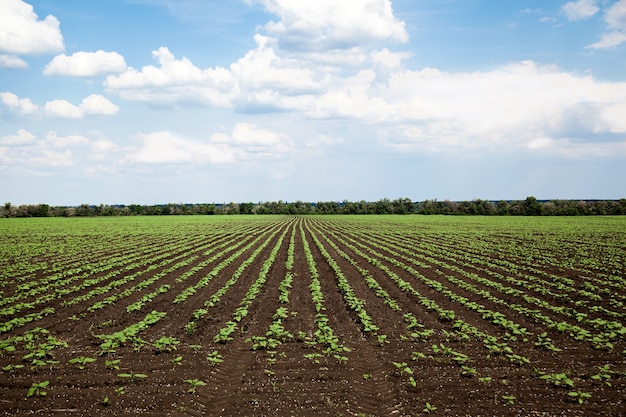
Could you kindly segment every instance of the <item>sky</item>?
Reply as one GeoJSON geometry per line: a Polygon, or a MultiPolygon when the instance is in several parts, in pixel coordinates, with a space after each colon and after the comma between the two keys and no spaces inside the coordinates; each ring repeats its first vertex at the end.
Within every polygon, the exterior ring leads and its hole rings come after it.
{"type": "Polygon", "coordinates": [[[142,204],[280,201],[372,201],[387,198],[470,200],[475,199],[620,199],[626,194],[626,0],[153,0],[0,0],[0,200],[14,204],[142,204]]]}

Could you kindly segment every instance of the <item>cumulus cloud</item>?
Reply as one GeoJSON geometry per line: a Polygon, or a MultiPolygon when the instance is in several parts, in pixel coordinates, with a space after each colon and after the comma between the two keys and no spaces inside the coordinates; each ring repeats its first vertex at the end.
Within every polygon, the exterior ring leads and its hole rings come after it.
{"type": "Polygon", "coordinates": [[[98,140],[90,142],[91,149],[89,154],[87,158],[92,161],[103,161],[110,155],[116,152],[119,148],[119,146],[113,142],[109,140],[98,140]]]}
{"type": "Polygon", "coordinates": [[[255,124],[245,123],[237,123],[230,134],[221,132],[213,134],[208,140],[184,137],[168,131],[159,131],[146,134],[142,133],[134,137],[141,145],[131,150],[124,162],[130,163],[152,164],[222,164],[245,160],[273,159],[278,158],[293,150],[292,144],[286,137],[275,132],[259,128],[255,124]]]}
{"type": "MultiPolygon", "coordinates": [[[[380,136],[382,142],[395,149],[463,152],[469,150],[522,150],[534,152],[552,152],[560,144],[572,149],[583,149],[602,133],[610,136],[625,132],[623,117],[626,100],[626,83],[600,83],[591,76],[577,76],[553,66],[543,66],[531,61],[518,62],[488,71],[451,73],[432,68],[409,70],[403,64],[409,53],[362,47],[366,42],[378,40],[405,41],[403,24],[394,17],[387,1],[321,2],[319,14],[304,2],[284,2],[280,0],[258,0],[266,9],[280,17],[280,21],[267,24],[263,34],[255,34],[256,47],[228,67],[199,68],[187,57],[177,58],[164,46],[152,53],[158,65],[148,65],[139,70],[128,68],[123,73],[106,77],[105,88],[125,99],[165,104],[188,103],[232,107],[241,112],[292,111],[316,119],[346,119],[383,127],[380,136]],[[340,31],[360,30],[349,21],[335,20],[335,15],[343,15],[336,4],[346,9],[359,8],[363,22],[367,13],[387,24],[374,29],[359,42],[341,42],[340,31]],[[313,42],[326,42],[335,49],[326,50],[286,48],[283,42],[296,34],[326,36],[324,41],[313,36],[313,42]]],[[[139,145],[131,160],[143,163],[169,163],[228,162],[257,157],[274,157],[293,150],[293,144],[270,133],[264,136],[257,127],[245,124],[237,124],[232,132],[214,134],[208,142],[181,137],[169,132],[158,132],[138,136],[139,145]],[[273,143],[263,145],[260,138],[273,143]]],[[[587,18],[597,13],[597,2],[583,1],[569,2],[562,10],[572,19],[587,18]]],[[[626,0],[620,0],[607,10],[605,19],[611,28],[619,28],[623,21],[620,5],[626,5],[626,0]]],[[[599,149],[622,149],[596,143],[599,149]]]]}
{"type": "Polygon", "coordinates": [[[84,114],[82,110],[78,107],[66,100],[58,99],[47,102],[44,107],[45,112],[47,116],[63,118],[72,119],[77,119],[82,118],[84,114]]]}
{"type": "Polygon", "coordinates": [[[0,68],[27,68],[28,64],[20,58],[14,55],[4,55],[0,54],[0,68]]]}
{"type": "Polygon", "coordinates": [[[607,27],[607,32],[603,33],[599,41],[588,46],[589,48],[600,49],[614,47],[626,42],[626,0],[619,0],[606,10],[604,19],[607,27]]]}
{"type": "Polygon", "coordinates": [[[128,68],[123,73],[108,76],[104,83],[106,91],[127,100],[148,102],[163,105],[192,104],[234,107],[237,111],[250,113],[297,110],[314,106],[314,98],[344,81],[343,76],[347,68],[358,69],[370,65],[375,67],[376,76],[382,79],[401,69],[403,60],[408,57],[407,53],[392,52],[387,49],[372,50],[372,42],[407,41],[408,36],[403,23],[395,17],[389,0],[352,0],[348,2],[321,1],[314,4],[280,0],[249,0],[248,4],[258,2],[281,19],[277,22],[270,22],[264,27],[265,34],[254,35],[256,47],[228,67],[199,68],[186,57],[178,58],[164,45],[151,53],[159,65],[147,65],[140,69],[128,68]],[[305,42],[301,47],[287,46],[301,34],[305,42]]]}
{"type": "Polygon", "coordinates": [[[597,5],[597,0],[578,0],[574,1],[571,1],[563,5],[561,9],[562,11],[570,21],[581,20],[589,18],[596,14],[600,9],[597,5]]]}
{"type": "Polygon", "coordinates": [[[137,101],[155,101],[165,103],[185,102],[229,106],[229,97],[234,87],[234,83],[231,73],[226,69],[219,67],[202,70],[193,64],[188,58],[176,59],[166,46],[152,52],[152,57],[158,61],[159,66],[145,66],[139,71],[131,67],[119,75],[109,75],[105,81],[104,86],[108,91],[115,92],[125,99],[137,101]]]}
{"type": "Polygon", "coordinates": [[[9,146],[20,146],[29,145],[34,143],[36,137],[31,133],[23,129],[19,129],[15,135],[8,135],[0,138],[0,145],[9,146]]]}
{"type": "Polygon", "coordinates": [[[120,108],[104,97],[96,94],[93,94],[83,99],[79,107],[86,115],[98,115],[111,116],[117,114],[120,108]]]}
{"type": "Polygon", "coordinates": [[[249,3],[260,3],[270,12],[278,16],[281,20],[268,22],[264,28],[270,36],[277,38],[282,48],[301,50],[316,50],[343,49],[376,41],[391,41],[404,42],[408,41],[408,34],[405,28],[405,24],[394,16],[390,0],[355,0],[339,2],[332,0],[321,0],[314,2],[310,2],[283,0],[245,0],[249,3]]]}
{"type": "Polygon", "coordinates": [[[614,47],[626,42],[626,33],[618,31],[613,31],[615,32],[604,33],[599,41],[592,44],[588,46],[588,48],[599,49],[609,48],[614,47]]]}
{"type": "Polygon", "coordinates": [[[50,131],[46,136],[45,140],[46,144],[56,148],[64,148],[76,146],[81,146],[89,144],[89,140],[86,136],[80,135],[59,136],[56,132],[50,131]]]}
{"type": "Polygon", "coordinates": [[[291,110],[299,107],[301,102],[310,100],[311,94],[317,94],[329,86],[336,68],[330,67],[324,68],[303,59],[298,59],[279,55],[265,36],[256,35],[257,48],[250,51],[243,57],[229,67],[236,84],[237,95],[230,99],[239,111],[251,111],[291,110]]]}
{"type": "Polygon", "coordinates": [[[94,52],[77,52],[69,56],[63,54],[55,56],[46,66],[42,72],[46,75],[60,75],[80,77],[93,77],[103,75],[120,73],[126,70],[127,66],[123,56],[116,52],[106,52],[102,50],[94,52]]]}
{"type": "Polygon", "coordinates": [[[51,15],[47,16],[44,20],[39,20],[32,6],[21,0],[1,0],[0,5],[0,52],[16,55],[57,53],[64,50],[63,37],[60,30],[60,24],[57,18],[51,15]]]}
{"type": "Polygon", "coordinates": [[[254,38],[257,46],[227,68],[218,67],[202,69],[193,64],[188,58],[177,59],[165,46],[153,51],[153,55],[159,62],[159,66],[144,66],[141,71],[130,68],[120,75],[107,77],[105,84],[107,92],[118,95],[123,99],[170,105],[185,103],[233,107],[242,112],[294,111],[315,106],[315,97],[344,83],[345,65],[360,67],[369,65],[374,68],[377,77],[383,78],[403,69],[402,62],[409,54],[392,52],[387,49],[368,52],[352,50],[343,55],[332,52],[323,59],[320,52],[302,55],[281,53],[269,37],[257,34],[254,38]]]}
{"type": "Polygon", "coordinates": [[[44,107],[46,116],[71,119],[77,119],[92,115],[101,116],[110,116],[114,115],[119,111],[119,107],[101,95],[93,94],[82,100],[81,104],[77,106],[65,100],[55,100],[47,102],[44,107]]]}
{"type": "MultiPolygon", "coordinates": [[[[530,60],[506,66],[491,72],[447,73],[432,69],[403,72],[392,77],[386,87],[377,93],[386,99],[364,102],[354,110],[369,118],[375,105],[380,121],[398,123],[397,127],[380,132],[383,142],[398,149],[458,151],[473,149],[509,150],[514,149],[547,149],[540,143],[568,143],[573,147],[585,143],[592,144],[597,133],[622,133],[625,126],[618,114],[626,108],[626,83],[601,83],[589,76],[578,77],[551,66],[539,66],[530,60]],[[571,137],[573,124],[579,137],[571,137]]],[[[368,91],[375,92],[375,86],[370,86],[368,91]]]]}
{"type": "MultiPolygon", "coordinates": [[[[43,112],[46,116],[70,119],[79,119],[88,116],[112,116],[118,113],[119,107],[106,98],[100,95],[93,94],[83,99],[79,105],[75,105],[66,100],[59,99],[46,102],[43,108],[43,112]]],[[[33,103],[30,98],[20,98],[12,92],[0,92],[0,102],[13,113],[23,116],[41,113],[39,106],[33,103]]]]}
{"type": "Polygon", "coordinates": [[[63,136],[54,131],[49,131],[42,139],[23,129],[19,129],[15,135],[0,137],[0,163],[11,166],[45,171],[50,168],[57,168],[70,166],[74,164],[76,154],[81,155],[90,150],[91,141],[88,137],[80,135],[73,135],[63,136]]]}
{"type": "Polygon", "coordinates": [[[31,98],[24,98],[20,99],[17,95],[9,92],[2,92],[0,95],[0,101],[7,107],[12,111],[18,114],[22,115],[26,115],[34,113],[38,110],[38,106],[32,103],[31,98]]]}
{"type": "Polygon", "coordinates": [[[220,164],[232,162],[237,159],[237,151],[225,143],[216,143],[209,141],[202,141],[195,139],[186,138],[167,131],[160,131],[147,134],[138,134],[135,139],[141,142],[141,146],[130,153],[126,158],[126,162],[144,164],[181,164],[200,163],[220,164]]]}

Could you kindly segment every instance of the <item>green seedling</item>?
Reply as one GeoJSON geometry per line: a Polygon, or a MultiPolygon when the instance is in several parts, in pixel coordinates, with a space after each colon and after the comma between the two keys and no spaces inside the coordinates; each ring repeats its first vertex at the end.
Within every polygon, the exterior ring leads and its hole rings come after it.
{"type": "Polygon", "coordinates": [[[213,351],[213,352],[207,355],[207,359],[211,364],[212,367],[214,367],[218,364],[223,362],[224,360],[222,355],[217,352],[219,351],[213,351]]]}
{"type": "Polygon", "coordinates": [[[575,399],[579,404],[583,404],[585,400],[590,398],[592,396],[589,393],[580,391],[572,391],[568,393],[568,397],[569,396],[575,399]]]}
{"type": "Polygon", "coordinates": [[[177,350],[177,345],[181,342],[173,337],[164,337],[159,338],[156,342],[154,342],[153,346],[156,350],[157,353],[169,352],[177,350]]]}
{"type": "Polygon", "coordinates": [[[49,381],[42,381],[44,382],[36,383],[32,383],[32,384],[27,393],[27,398],[29,398],[35,396],[47,396],[47,392],[43,389],[45,388],[49,385],[49,381]]]}
{"type": "Polygon", "coordinates": [[[414,373],[413,372],[406,362],[399,363],[397,362],[393,362],[394,366],[399,370],[400,374],[401,375],[406,373],[407,374],[411,375],[414,373]]]}
{"type": "Polygon", "coordinates": [[[311,353],[309,354],[304,354],[304,357],[311,360],[316,364],[320,364],[320,358],[324,357],[323,356],[322,354],[318,353],[311,353]]]}
{"type": "Polygon", "coordinates": [[[172,361],[173,364],[178,365],[182,365],[182,361],[183,357],[181,356],[177,356],[179,357],[174,358],[172,361]]]}
{"type": "Polygon", "coordinates": [[[440,320],[444,322],[453,321],[455,318],[455,312],[452,310],[441,310],[439,314],[440,318],[440,320]]]}
{"type": "Polygon", "coordinates": [[[610,382],[612,372],[609,368],[611,366],[607,364],[607,365],[598,367],[600,372],[598,374],[591,376],[592,379],[597,381],[604,382],[607,386],[611,387],[612,386],[610,382]]]}
{"type": "Polygon", "coordinates": [[[537,343],[536,341],[535,345],[537,348],[546,350],[550,351],[554,353],[559,352],[562,350],[560,349],[555,347],[552,342],[552,339],[547,336],[547,332],[542,332],[537,338],[537,343]]]}
{"type": "Polygon", "coordinates": [[[510,362],[515,364],[519,366],[522,366],[530,363],[529,359],[523,356],[516,354],[507,354],[506,356],[509,360],[510,362]]]}
{"type": "Polygon", "coordinates": [[[274,349],[283,343],[279,340],[275,339],[271,337],[257,336],[253,336],[245,339],[245,343],[252,343],[252,350],[257,350],[274,349]]]}
{"type": "Polygon", "coordinates": [[[270,383],[272,387],[273,391],[277,393],[282,391],[282,388],[280,387],[276,381],[270,381],[270,383]]]}
{"type": "Polygon", "coordinates": [[[425,407],[423,410],[423,411],[425,414],[429,414],[437,410],[437,407],[427,402],[425,405],[425,407]]]}
{"type": "Polygon", "coordinates": [[[105,396],[100,402],[101,405],[106,407],[111,405],[111,404],[110,400],[108,396],[105,396]]]}
{"type": "Polygon", "coordinates": [[[548,381],[554,385],[560,387],[568,387],[572,388],[574,385],[574,381],[568,377],[565,373],[561,373],[557,374],[543,374],[540,378],[548,381]]]}
{"type": "Polygon", "coordinates": [[[516,401],[516,397],[512,395],[503,395],[501,398],[504,400],[506,405],[514,405],[516,401]]]}
{"type": "Polygon", "coordinates": [[[342,355],[336,354],[333,355],[333,356],[340,364],[342,363],[346,363],[348,361],[348,357],[342,355]]]}
{"type": "Polygon", "coordinates": [[[117,395],[124,395],[125,393],[125,387],[121,386],[123,387],[119,387],[114,390],[117,395]]]}
{"type": "Polygon", "coordinates": [[[88,357],[81,356],[81,357],[74,358],[69,360],[70,365],[71,364],[77,364],[78,369],[82,369],[81,370],[85,369],[85,368],[88,363],[92,363],[96,361],[96,359],[88,357]]]}
{"type": "Polygon", "coordinates": [[[462,368],[461,375],[464,377],[471,377],[475,376],[477,372],[476,369],[476,368],[463,365],[462,368]]]}
{"type": "Polygon", "coordinates": [[[132,344],[134,353],[135,352],[140,352],[143,347],[149,343],[137,336],[134,337],[129,340],[132,344]]]}
{"type": "Polygon", "coordinates": [[[15,365],[11,365],[11,364],[2,368],[2,370],[12,373],[16,371],[15,370],[24,368],[24,365],[19,364],[15,365]]]}
{"type": "Polygon", "coordinates": [[[205,386],[207,384],[206,383],[200,380],[196,379],[187,379],[189,380],[184,380],[184,382],[189,383],[191,386],[188,390],[189,393],[195,393],[197,388],[201,386],[205,386]]]}
{"type": "Polygon", "coordinates": [[[491,382],[492,381],[492,377],[488,377],[490,376],[486,377],[480,377],[478,378],[479,382],[487,384],[491,382]]]}
{"type": "Polygon", "coordinates": [[[106,368],[113,370],[117,370],[121,369],[119,367],[120,360],[118,359],[116,360],[106,360],[105,363],[106,368]]]}
{"type": "Polygon", "coordinates": [[[184,328],[185,328],[185,332],[190,336],[191,336],[195,333],[196,329],[196,323],[195,321],[191,321],[186,324],[184,328]]]}
{"type": "Polygon", "coordinates": [[[136,373],[131,373],[124,373],[118,374],[118,377],[124,378],[128,378],[129,380],[133,382],[138,379],[144,379],[148,377],[146,374],[136,373]]]}

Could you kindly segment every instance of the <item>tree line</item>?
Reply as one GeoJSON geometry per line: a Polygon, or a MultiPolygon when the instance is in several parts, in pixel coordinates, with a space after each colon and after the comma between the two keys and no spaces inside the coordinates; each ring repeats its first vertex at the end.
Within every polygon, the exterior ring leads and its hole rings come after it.
{"type": "Polygon", "coordinates": [[[108,205],[52,206],[45,204],[23,205],[15,206],[7,202],[0,210],[0,217],[82,217],[148,215],[221,215],[244,214],[287,214],[291,215],[320,214],[387,214],[500,215],[523,216],[569,216],[592,215],[626,215],[626,197],[619,200],[539,200],[532,196],[522,200],[507,200],[493,201],[476,199],[471,201],[429,200],[414,202],[408,198],[384,199],[372,202],[362,201],[354,202],[345,200],[340,202],[331,201],[309,202],[298,201],[292,202],[258,202],[191,204],[174,203],[155,205],[108,205]]]}

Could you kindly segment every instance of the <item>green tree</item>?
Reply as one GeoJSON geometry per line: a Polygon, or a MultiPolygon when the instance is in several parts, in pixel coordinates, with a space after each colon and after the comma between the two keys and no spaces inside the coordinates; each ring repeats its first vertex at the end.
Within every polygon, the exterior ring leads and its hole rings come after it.
{"type": "Polygon", "coordinates": [[[12,205],[10,202],[6,202],[4,206],[3,216],[8,218],[9,217],[11,216],[11,211],[12,205]]]}
{"type": "Polygon", "coordinates": [[[536,198],[532,196],[528,196],[524,202],[525,214],[531,216],[537,216],[542,214],[543,209],[542,204],[538,202],[536,198]]]}

